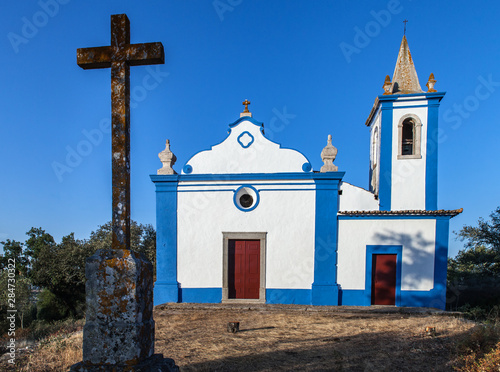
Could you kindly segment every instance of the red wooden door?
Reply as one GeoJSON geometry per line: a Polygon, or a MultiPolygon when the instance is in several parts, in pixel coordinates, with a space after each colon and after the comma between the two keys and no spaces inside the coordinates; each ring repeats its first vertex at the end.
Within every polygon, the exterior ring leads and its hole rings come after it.
{"type": "Polygon", "coordinates": [[[260,240],[229,240],[228,264],[228,294],[229,298],[244,299],[259,299],[260,277],[260,240]]]}
{"type": "Polygon", "coordinates": [[[395,305],[396,289],[396,266],[397,254],[374,254],[372,261],[372,305],[395,305]]]}

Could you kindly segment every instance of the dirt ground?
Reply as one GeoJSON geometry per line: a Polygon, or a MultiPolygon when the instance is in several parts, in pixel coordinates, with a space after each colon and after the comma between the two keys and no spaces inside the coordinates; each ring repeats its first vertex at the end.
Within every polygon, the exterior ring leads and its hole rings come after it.
{"type": "Polygon", "coordinates": [[[391,308],[315,308],[300,306],[225,307],[221,305],[213,306],[166,305],[155,308],[156,334],[156,352],[174,359],[182,371],[392,371],[452,371],[455,345],[474,324],[455,317],[419,310],[391,308]],[[240,321],[240,332],[234,333],[227,332],[227,323],[231,321],[240,321]],[[436,335],[426,335],[425,327],[435,327],[436,335]]]}
{"type": "MultiPolygon", "coordinates": [[[[156,307],[154,315],[156,323],[155,352],[174,359],[182,371],[396,371],[453,371],[453,364],[457,356],[455,347],[476,324],[448,314],[423,309],[409,309],[390,307],[351,308],[343,307],[318,307],[271,305],[208,305],[174,304],[156,307]],[[227,322],[240,321],[240,331],[234,334],[227,331],[227,322]],[[436,335],[428,335],[425,331],[426,327],[435,327],[436,335]]],[[[82,360],[82,331],[67,335],[57,335],[49,338],[30,351],[20,354],[15,367],[8,364],[4,357],[0,357],[0,371],[40,372],[67,371],[71,365],[82,360]]]]}

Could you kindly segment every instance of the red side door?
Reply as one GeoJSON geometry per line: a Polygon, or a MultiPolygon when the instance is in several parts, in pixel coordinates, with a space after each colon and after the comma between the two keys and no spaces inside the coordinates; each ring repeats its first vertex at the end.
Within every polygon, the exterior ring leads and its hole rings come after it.
{"type": "Polygon", "coordinates": [[[397,254],[374,254],[372,260],[372,305],[395,305],[396,291],[396,268],[397,254]]]}
{"type": "Polygon", "coordinates": [[[260,277],[260,240],[229,240],[228,264],[228,294],[229,298],[242,299],[259,299],[260,277]]]}

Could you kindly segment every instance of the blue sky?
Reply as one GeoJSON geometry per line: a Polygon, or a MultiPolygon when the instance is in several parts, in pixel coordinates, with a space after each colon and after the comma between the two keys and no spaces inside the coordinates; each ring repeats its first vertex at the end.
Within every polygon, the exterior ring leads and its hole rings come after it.
{"type": "MultiPolygon", "coordinates": [[[[369,134],[365,122],[376,96],[383,93],[384,78],[393,72],[403,32],[403,19],[408,19],[406,34],[422,88],[431,72],[435,74],[437,91],[447,91],[440,108],[439,189],[438,206],[443,209],[465,208],[463,214],[451,219],[451,230],[458,230],[465,224],[475,224],[480,215],[486,217],[500,204],[498,161],[500,78],[499,4],[493,1],[481,6],[469,1],[442,2],[430,1],[356,1],[166,0],[160,1],[30,0],[4,2],[0,16],[0,139],[0,239],[24,240],[30,227],[41,227],[58,239],[74,231],[77,238],[87,238],[90,232],[111,219],[110,69],[85,71],[76,65],[76,48],[110,45],[110,14],[126,13],[131,21],[131,43],[163,42],[166,56],[166,65],[131,67],[131,156],[132,218],[138,222],[155,224],[155,192],[149,176],[162,166],[157,156],[168,137],[179,162],[174,166],[178,171],[191,155],[225,139],[228,124],[239,118],[243,100],[249,98],[254,118],[265,123],[267,136],[282,145],[300,150],[310,159],[315,170],[321,167],[320,153],[330,133],[339,152],[335,164],[346,173],[344,181],[368,188],[369,134]]],[[[463,246],[450,233],[451,257],[463,246]]]]}

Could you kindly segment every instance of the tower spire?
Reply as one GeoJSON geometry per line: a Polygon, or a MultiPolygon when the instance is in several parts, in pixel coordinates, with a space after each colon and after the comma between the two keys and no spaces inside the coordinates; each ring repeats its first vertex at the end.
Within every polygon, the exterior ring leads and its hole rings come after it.
{"type": "Polygon", "coordinates": [[[395,68],[392,80],[392,94],[400,94],[423,93],[422,89],[421,89],[416,71],[409,48],[406,37],[404,34],[401,44],[395,68]]]}

